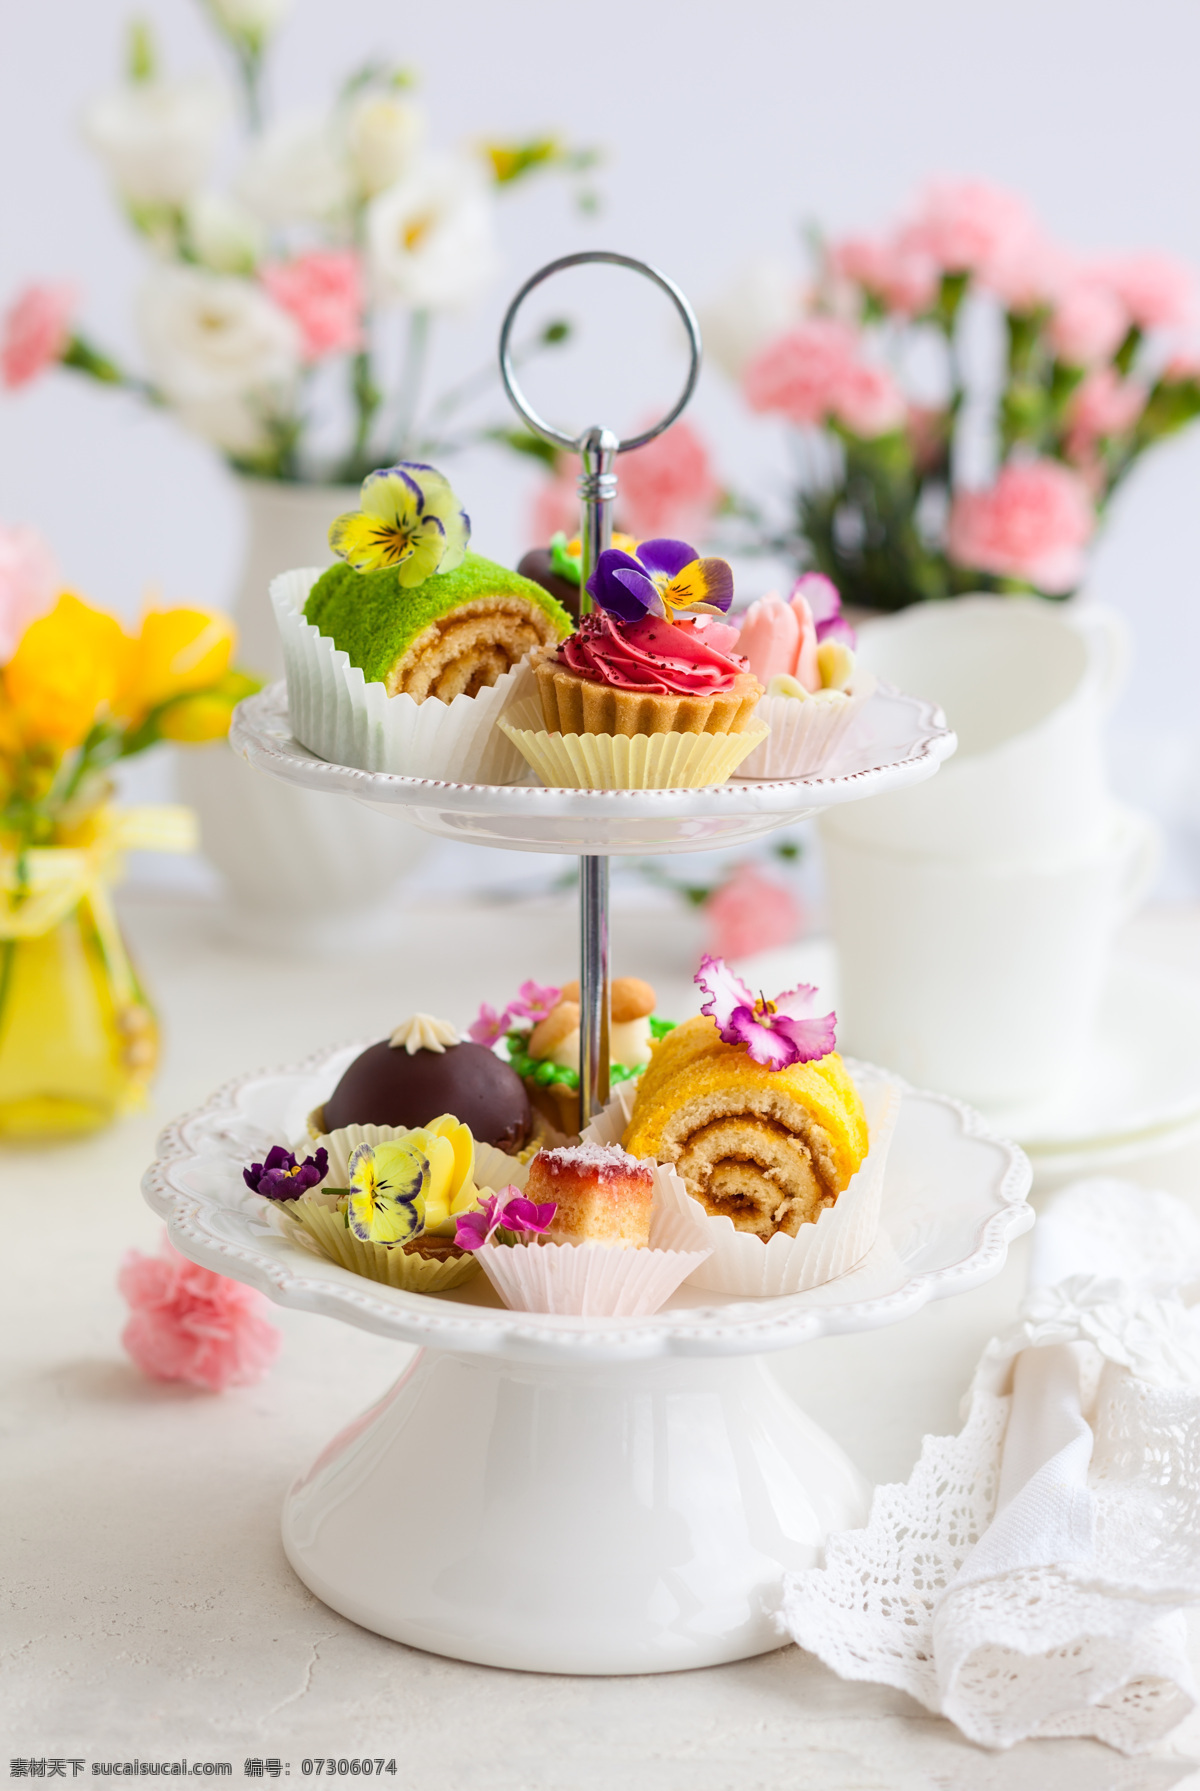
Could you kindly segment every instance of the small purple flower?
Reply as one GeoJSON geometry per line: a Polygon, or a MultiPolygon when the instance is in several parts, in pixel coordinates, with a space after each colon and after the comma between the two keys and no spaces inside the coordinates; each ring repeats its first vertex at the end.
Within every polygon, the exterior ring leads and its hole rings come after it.
{"type": "Polygon", "coordinates": [[[815,624],[818,645],[828,639],[839,641],[854,650],[857,642],[856,629],[841,615],[841,598],[836,586],[823,574],[811,572],[800,575],[792,588],[791,597],[802,596],[807,602],[815,624]]]}
{"type": "Polygon", "coordinates": [[[745,1045],[752,1060],[772,1071],[823,1058],[836,1049],[836,1014],[814,1017],[811,1012],[817,992],[814,985],[800,985],[769,1000],[761,993],[756,1001],[749,988],[731,971],[723,959],[705,955],[694,980],[709,999],[700,1012],[713,1018],[722,1039],[729,1045],[745,1045]]]}
{"type": "Polygon", "coordinates": [[[526,1242],[545,1232],[555,1216],[556,1202],[538,1204],[523,1196],[514,1184],[508,1184],[497,1193],[486,1196],[475,1209],[457,1216],[455,1241],[460,1250],[473,1251],[492,1241],[509,1245],[526,1242]]]}
{"type": "Polygon", "coordinates": [[[597,606],[616,619],[632,623],[650,614],[673,622],[676,612],[698,614],[728,611],[733,597],[733,575],[727,563],[719,558],[699,558],[692,547],[678,540],[666,538],[642,541],[633,554],[610,548],[601,554],[586,589],[597,606]]]}
{"type": "Polygon", "coordinates": [[[299,1162],[294,1154],[277,1144],[268,1151],[265,1162],[255,1163],[243,1170],[244,1182],[254,1191],[269,1199],[292,1200],[320,1183],[328,1173],[328,1155],[325,1148],[319,1148],[315,1154],[299,1162]]]}

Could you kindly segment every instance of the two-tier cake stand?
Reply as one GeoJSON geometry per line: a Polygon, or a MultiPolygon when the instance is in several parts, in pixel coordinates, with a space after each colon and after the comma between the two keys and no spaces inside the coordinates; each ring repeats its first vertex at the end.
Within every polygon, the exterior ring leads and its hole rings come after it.
{"type": "MultiPolygon", "coordinates": [[[[270,1143],[302,1135],[305,1115],[328,1094],[357,1047],[240,1079],[164,1133],[144,1190],[184,1253],[287,1304],[420,1346],[392,1391],[333,1440],[287,1495],[282,1529],[289,1560],[305,1583],[330,1606],[378,1633],[443,1654],[496,1666],[593,1674],[663,1671],[734,1660],[782,1645],[775,1617],[783,1575],[818,1562],[825,1535],[863,1520],[867,1487],[838,1447],[794,1406],[767,1369],[767,1354],[828,1334],[885,1325],[996,1274],[1012,1238],[1032,1224],[1027,1161],[957,1101],[906,1089],[887,1169],[879,1240],[865,1260],[836,1282],[793,1296],[739,1301],[683,1287],[657,1315],[636,1320],[575,1318],[505,1311],[483,1278],[435,1298],[382,1287],[308,1254],[270,1227],[239,1171],[270,1143]]],[[[923,780],[955,745],[934,707],[879,688],[822,776],[770,783],[736,782],[701,790],[602,791],[466,785],[371,773],[317,759],[291,737],[285,690],[277,685],[239,707],[231,738],[252,766],[290,782],[351,797],[447,838],[581,857],[582,1096],[589,1114],[607,1099],[608,862],[612,855],[689,852],[750,841],[830,806],[923,780]]],[[[506,386],[530,428],[583,456],[583,580],[610,538],[616,455],[666,428],[689,398],[699,366],[699,333],[685,297],[659,272],[619,255],[582,255],[552,264],[526,284],[510,308],[500,343],[506,386]],[[515,386],[508,346],[516,309],[535,285],[562,267],[597,259],[645,273],[674,301],[693,348],[682,398],[657,428],[624,443],[599,428],[571,437],[535,415],[515,386]]]]}

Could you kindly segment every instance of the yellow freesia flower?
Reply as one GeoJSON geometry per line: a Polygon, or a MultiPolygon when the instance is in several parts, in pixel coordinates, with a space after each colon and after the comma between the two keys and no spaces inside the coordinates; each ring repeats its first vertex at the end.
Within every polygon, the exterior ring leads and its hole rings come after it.
{"type": "Polygon", "coordinates": [[[157,718],[158,732],[164,738],[183,744],[194,744],[224,738],[228,733],[233,710],[237,703],[260,688],[261,681],[247,674],[229,671],[213,689],[185,696],[168,704],[157,718]]]}
{"type": "Polygon", "coordinates": [[[329,543],[333,552],[361,573],[396,567],[398,582],[405,588],[416,586],[435,573],[453,571],[464,561],[471,524],[445,478],[431,467],[418,463],[404,463],[370,474],[361,487],[362,510],[341,514],[329,528],[329,543]]]}
{"type": "Polygon", "coordinates": [[[81,743],[98,717],[111,710],[128,678],[134,645],[116,618],[65,592],[51,612],[30,624],[3,672],[4,689],[22,739],[27,743],[51,743],[65,751],[81,743]]]}
{"type": "MultiPolygon", "coordinates": [[[[139,717],[186,693],[206,691],[219,684],[227,672],[237,637],[236,629],[227,615],[184,606],[165,610],[150,610],[144,617],[131,661],[128,679],[120,694],[120,709],[128,716],[139,717]]],[[[215,737],[204,733],[197,738],[215,737]]],[[[174,734],[174,738],[194,737],[174,734]]]]}

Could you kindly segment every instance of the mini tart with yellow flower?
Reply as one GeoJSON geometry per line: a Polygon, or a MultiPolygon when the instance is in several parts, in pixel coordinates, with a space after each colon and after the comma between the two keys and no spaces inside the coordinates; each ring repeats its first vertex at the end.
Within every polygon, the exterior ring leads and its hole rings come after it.
{"type": "Polygon", "coordinates": [[[469,781],[512,781],[522,770],[518,756],[494,725],[505,703],[519,693],[522,665],[533,648],[552,648],[570,632],[570,617],[540,585],[468,551],[470,523],[443,475],[420,463],[403,463],[371,474],[362,486],[361,509],[338,517],[330,529],[330,546],[341,562],[321,574],[291,573],[276,580],[271,592],[284,641],[293,731],[314,753],[368,770],[469,781]]]}
{"type": "Polygon", "coordinates": [[[473,1257],[454,1242],[458,1218],[476,1207],[482,1195],[475,1182],[475,1142],[469,1129],[452,1115],[442,1114],[426,1126],[397,1130],[385,1141],[359,1143],[348,1160],[346,1187],[328,1186],[329,1153],[323,1148],[302,1162],[276,1146],[263,1164],[252,1165],[243,1175],[254,1191],[272,1202],[281,1229],[289,1236],[301,1234],[308,1247],[349,1271],[390,1286],[416,1292],[435,1293],[460,1285],[476,1271],[473,1257]]]}
{"type": "Polygon", "coordinates": [[[613,547],[602,554],[586,589],[596,607],[560,647],[533,654],[541,732],[530,727],[530,705],[508,711],[503,724],[545,783],[598,788],[696,787],[723,782],[767,734],[753,714],[763,689],[742,658],[731,652],[737,633],[718,618],[733,599],[733,575],[724,560],[699,558],[685,542],[663,539],[640,542],[634,554],[613,547]]]}

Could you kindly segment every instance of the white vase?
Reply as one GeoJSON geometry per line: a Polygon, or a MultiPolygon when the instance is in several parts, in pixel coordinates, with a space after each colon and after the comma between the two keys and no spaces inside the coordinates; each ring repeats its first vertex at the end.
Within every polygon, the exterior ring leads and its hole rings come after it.
{"type": "MultiPolygon", "coordinates": [[[[178,778],[181,795],[199,814],[203,851],[224,877],[227,894],[226,919],[231,930],[251,944],[290,951],[370,948],[399,929],[396,885],[429,849],[431,838],[406,823],[335,796],[299,789],[253,771],[223,743],[181,754],[178,778]]],[[[244,570],[232,612],[239,627],[239,662],[270,681],[282,676],[282,654],[268,595],[269,581],[282,570],[331,563],[326,531],[336,514],[358,505],[357,487],[294,485],[238,477],[246,514],[244,570]]]]}

